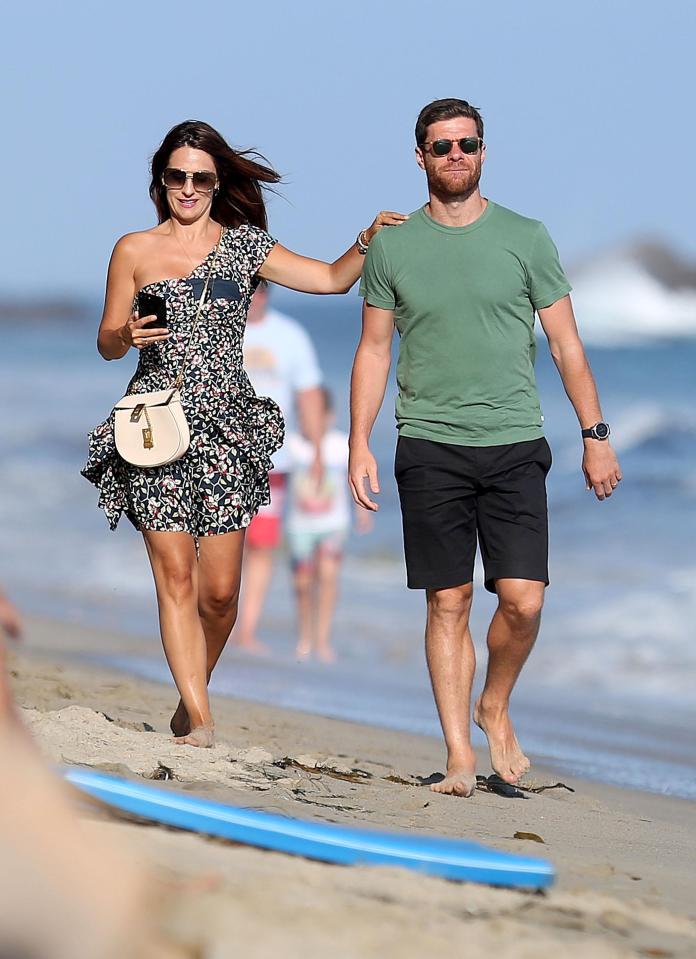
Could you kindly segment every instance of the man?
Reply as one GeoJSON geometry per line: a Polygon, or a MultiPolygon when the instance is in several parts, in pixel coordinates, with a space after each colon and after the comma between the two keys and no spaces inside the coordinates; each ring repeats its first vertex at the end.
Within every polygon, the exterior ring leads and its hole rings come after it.
{"type": "Polygon", "coordinates": [[[534,377],[534,317],[537,312],[567,393],[579,419],[584,445],[582,466],[587,486],[601,500],[610,495],[622,477],[603,419],[595,384],[576,328],[567,281],[545,227],[481,197],[479,184],[485,153],[481,113],[464,100],[448,99],[432,102],[421,111],[416,126],[416,161],[426,175],[430,200],[396,230],[383,230],[370,243],[362,278],[363,330],[353,366],[349,479],[355,500],[369,511],[379,508],[367,492],[379,493],[376,462],[368,447],[370,432],[382,402],[389,369],[394,323],[399,333],[396,476],[401,503],[408,586],[427,590],[426,658],[447,749],[447,770],[443,781],[433,785],[434,791],[471,797],[475,788],[475,756],[470,743],[470,696],[476,660],[468,627],[476,540],[480,543],[487,589],[497,594],[498,605],[488,632],[488,668],[483,692],[474,706],[473,718],[487,736],[493,770],[508,783],[515,783],[530,766],[517,741],[509,714],[510,694],[537,636],[548,573],[545,476],[551,464],[534,377]]]}
{"type": "Polygon", "coordinates": [[[244,365],[257,394],[269,396],[280,405],[286,424],[286,444],[273,456],[274,468],[270,475],[271,503],[261,509],[248,528],[246,536],[241,607],[234,638],[238,646],[252,652],[263,654],[267,648],[257,639],[257,629],[272,573],[274,555],[281,542],[284,502],[290,465],[287,440],[295,428],[295,407],[304,434],[314,446],[315,452],[312,474],[316,479],[321,473],[320,449],[323,414],[323,401],[321,391],[321,375],[315,350],[307,333],[297,321],[268,307],[268,288],[263,282],[254,295],[248,314],[244,343],[244,365]]]}

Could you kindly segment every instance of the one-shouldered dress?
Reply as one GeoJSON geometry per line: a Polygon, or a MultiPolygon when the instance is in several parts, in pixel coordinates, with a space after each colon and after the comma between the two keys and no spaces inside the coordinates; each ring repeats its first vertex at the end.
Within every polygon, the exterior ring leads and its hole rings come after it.
{"type": "MultiPolygon", "coordinates": [[[[276,242],[264,231],[249,224],[223,230],[210,291],[189,351],[181,395],[191,434],[190,447],[181,459],[159,467],[139,468],[123,460],[115,450],[113,413],[89,434],[89,458],[81,473],[100,490],[99,502],[113,530],[124,513],[138,530],[183,531],[197,537],[227,533],[248,526],[259,507],[269,502],[268,472],[272,467],[270,456],[283,444],[284,426],[281,411],[271,398],[257,396],[244,370],[242,347],[249,303],[257,282],[257,272],[276,242]]],[[[141,349],[137,369],[127,388],[128,394],[167,390],[179,372],[192,329],[198,302],[214,251],[188,277],[166,279],[149,284],[143,289],[166,298],[169,339],[141,349]]]]}

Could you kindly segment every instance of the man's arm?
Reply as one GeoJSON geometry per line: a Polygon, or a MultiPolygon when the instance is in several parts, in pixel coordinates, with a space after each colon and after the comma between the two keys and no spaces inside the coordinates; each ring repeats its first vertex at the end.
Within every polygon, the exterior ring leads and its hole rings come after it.
{"type": "MultiPolygon", "coordinates": [[[[588,428],[603,419],[596,385],[579,336],[573,312],[570,296],[565,296],[550,306],[537,311],[549,343],[551,354],[560,374],[566,392],[574,408],[582,430],[588,428]]],[[[584,448],[582,467],[588,490],[593,489],[599,501],[610,496],[623,477],[615,453],[609,442],[589,438],[583,440],[584,448]]]]}
{"type": "Polygon", "coordinates": [[[353,364],[351,380],[351,419],[349,473],[349,482],[355,502],[367,510],[378,511],[378,504],[371,500],[364,487],[364,479],[368,478],[370,490],[373,494],[379,493],[377,463],[369,448],[369,440],[372,429],[383,400],[391,363],[391,347],[394,328],[393,311],[370,306],[366,300],[363,307],[362,333],[353,364]]]}

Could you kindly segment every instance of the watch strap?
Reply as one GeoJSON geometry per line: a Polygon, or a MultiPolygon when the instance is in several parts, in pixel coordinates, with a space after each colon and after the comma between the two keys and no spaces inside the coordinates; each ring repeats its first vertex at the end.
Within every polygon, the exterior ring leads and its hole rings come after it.
{"type": "Polygon", "coordinates": [[[581,429],[581,436],[584,438],[590,438],[602,441],[609,438],[611,431],[609,424],[603,421],[599,421],[590,428],[581,429]],[[602,427],[601,434],[598,431],[598,427],[602,427]]]}

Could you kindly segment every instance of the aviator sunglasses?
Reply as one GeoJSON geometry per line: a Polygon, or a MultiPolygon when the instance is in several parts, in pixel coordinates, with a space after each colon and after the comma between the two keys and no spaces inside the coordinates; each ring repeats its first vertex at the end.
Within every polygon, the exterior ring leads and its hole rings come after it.
{"type": "Polygon", "coordinates": [[[448,155],[452,149],[454,143],[457,143],[462,153],[467,154],[475,154],[483,144],[482,138],[475,136],[468,136],[457,140],[447,139],[439,139],[432,141],[423,141],[422,147],[429,146],[433,155],[440,157],[448,155]]]}
{"type": "Polygon", "coordinates": [[[162,182],[165,188],[173,190],[183,189],[187,180],[190,179],[194,190],[199,193],[212,193],[218,182],[216,173],[208,171],[197,171],[192,173],[176,168],[166,168],[162,175],[162,182]]]}

